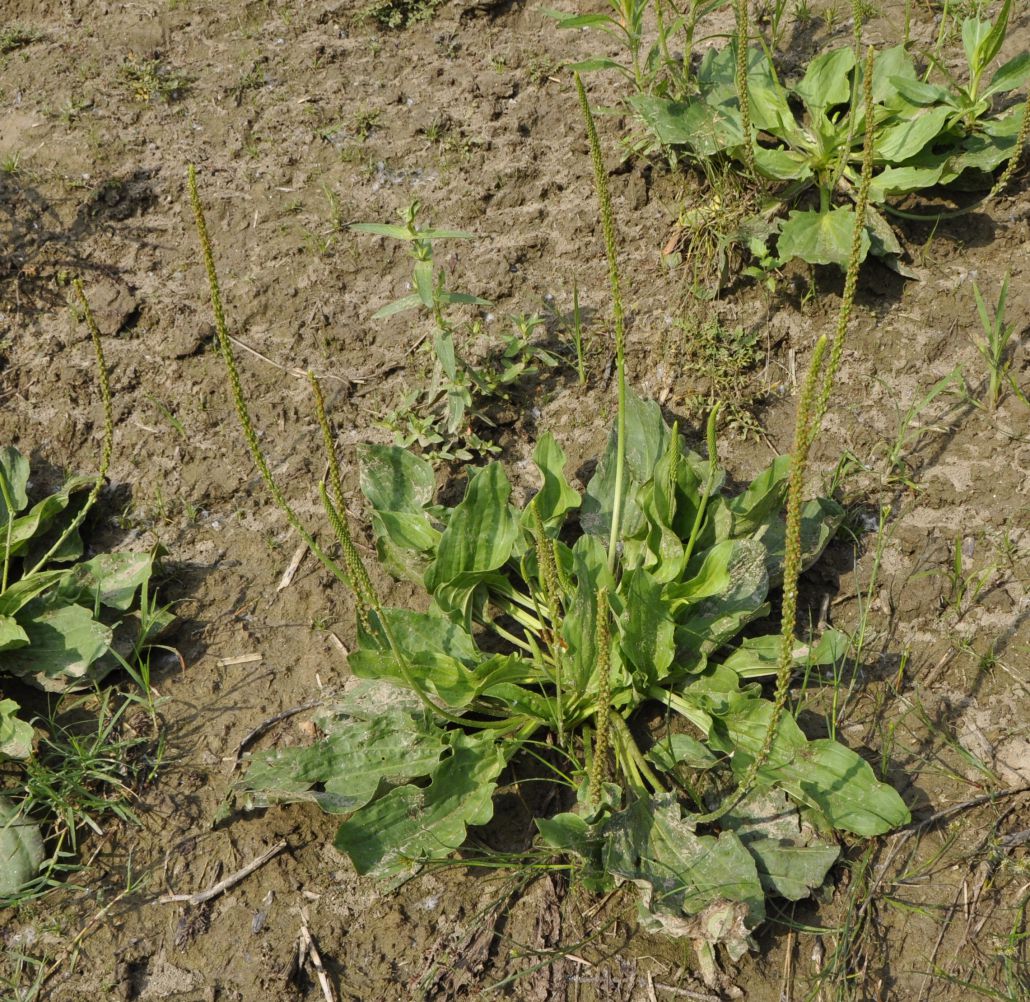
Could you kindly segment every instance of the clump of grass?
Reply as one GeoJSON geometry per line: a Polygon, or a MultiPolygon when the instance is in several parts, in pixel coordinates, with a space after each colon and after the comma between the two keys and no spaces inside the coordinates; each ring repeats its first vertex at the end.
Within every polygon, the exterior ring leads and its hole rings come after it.
{"type": "Polygon", "coordinates": [[[5,55],[11,52],[16,51],[40,40],[43,36],[39,30],[17,25],[11,25],[0,30],[0,55],[5,55]]]}

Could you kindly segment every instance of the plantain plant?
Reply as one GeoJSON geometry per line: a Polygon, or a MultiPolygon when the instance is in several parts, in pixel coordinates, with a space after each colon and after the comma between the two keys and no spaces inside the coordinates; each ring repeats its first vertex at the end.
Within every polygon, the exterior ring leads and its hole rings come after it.
{"type": "MultiPolygon", "coordinates": [[[[322,738],[310,747],[278,748],[255,755],[233,793],[247,806],[306,801],[342,818],[334,842],[361,873],[396,882],[461,848],[470,828],[490,821],[496,796],[527,762],[536,762],[566,792],[562,812],[536,819],[541,849],[570,856],[589,886],[600,889],[628,880],[638,886],[645,925],[693,940],[709,973],[717,942],[739,957],[750,945],[770,894],[797,901],[819,886],[840,852],[834,831],[871,837],[909,820],[905,804],[857,753],[830,739],[808,739],[786,708],[794,668],[836,662],[847,653],[848,639],[833,629],[807,643],[795,637],[798,575],[817,559],[842,521],[844,511],[830,498],[803,499],[805,462],[826,408],[842,349],[861,247],[857,240],[836,337],[818,342],[801,398],[793,455],[780,457],[741,492],[729,490],[716,452],[716,412],[708,418],[705,456],[690,450],[678,428],[626,385],[623,318],[613,218],[597,136],[584,89],[576,79],[593,155],[613,300],[618,392],[617,422],[592,478],[581,493],[567,480],[563,450],[554,436],[544,432],[533,451],[540,488],[527,504],[517,507],[505,469],[498,461],[470,471],[464,497],[452,506],[435,500],[435,471],[427,461],[396,445],[362,448],[360,487],[368,503],[379,560],[392,574],[423,584],[430,604],[424,612],[384,605],[353,542],[344,509],[339,466],[316,380],[312,380],[330,471],[319,492],[342,554],[338,564],[316,546],[329,568],[350,584],[356,600],[358,642],[348,661],[357,682],[319,716],[322,738]],[[753,624],[769,616],[771,589],[783,588],[782,634],[755,636],[753,624]],[[762,693],[763,677],[776,679],[771,699],[762,693]]],[[[193,172],[190,190],[209,271],[222,350],[239,389],[193,172]]],[[[258,445],[240,394],[235,397],[252,450],[258,445]]]]}
{"type": "MultiPolygon", "coordinates": [[[[736,36],[723,48],[708,48],[690,79],[666,71],[663,86],[643,86],[637,81],[628,102],[656,145],[669,152],[674,160],[685,154],[713,174],[713,164],[730,164],[762,183],[766,205],[725,239],[748,244],[753,255],[783,264],[794,258],[846,268],[849,258],[866,123],[863,89],[872,87],[870,127],[874,130],[874,168],[861,255],[872,253],[905,274],[900,244],[888,217],[909,215],[895,204],[899,198],[944,187],[1001,190],[1011,176],[1028,137],[1030,95],[1015,103],[1008,99],[1030,80],[1030,52],[1021,52],[988,74],[1007,36],[1012,1],[1005,0],[993,22],[971,15],[961,23],[966,70],[957,74],[933,53],[927,54],[928,69],[921,71],[907,45],[899,45],[879,52],[868,79],[864,79],[861,56],[861,5],[854,2],[855,42],[815,56],[795,83],[784,80],[767,43],[752,44],[747,0],[735,0],[736,36]],[[991,174],[1006,165],[996,182],[991,174]],[[934,71],[941,83],[929,82],[934,71]]],[[[593,60],[583,66],[592,70],[611,68],[612,60],[593,60]]]]}
{"type": "Polygon", "coordinates": [[[80,282],[73,284],[94,346],[104,409],[104,437],[100,467],[96,476],[71,476],[61,487],[30,505],[30,461],[15,447],[0,448],[0,761],[20,764],[7,772],[16,782],[4,785],[0,799],[0,898],[18,893],[36,874],[44,860],[44,846],[38,823],[26,815],[27,797],[21,767],[32,757],[36,731],[11,693],[11,683],[57,693],[87,689],[124,662],[118,650],[143,649],[153,635],[165,628],[173,617],[163,611],[139,615],[146,631],[134,641],[132,617],[126,617],[138,602],[145,606],[156,553],[152,552],[101,553],[86,559],[80,528],[101,493],[111,457],[113,425],[111,396],[99,333],[80,282]]]}

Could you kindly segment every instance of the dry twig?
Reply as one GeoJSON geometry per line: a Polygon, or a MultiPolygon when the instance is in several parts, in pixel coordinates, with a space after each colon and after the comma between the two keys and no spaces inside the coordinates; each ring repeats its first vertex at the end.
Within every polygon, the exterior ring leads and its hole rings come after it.
{"type": "Polygon", "coordinates": [[[243,880],[258,869],[288,846],[288,841],[284,839],[274,845],[262,855],[206,890],[192,894],[173,894],[165,895],[158,899],[158,903],[163,903],[183,902],[193,907],[213,899],[243,880]]]}

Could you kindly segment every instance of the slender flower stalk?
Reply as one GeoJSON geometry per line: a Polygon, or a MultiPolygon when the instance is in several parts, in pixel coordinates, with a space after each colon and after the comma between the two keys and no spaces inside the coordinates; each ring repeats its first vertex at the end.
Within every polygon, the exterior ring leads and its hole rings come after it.
{"type": "Polygon", "coordinates": [[[592,803],[596,806],[600,803],[602,785],[606,778],[611,706],[610,677],[611,673],[608,595],[606,588],[601,588],[597,596],[597,608],[595,638],[598,686],[595,741],[592,766],[590,776],[590,787],[592,803]]]}
{"type": "Polygon", "coordinates": [[[864,113],[866,129],[864,142],[862,171],[855,204],[855,222],[841,306],[838,312],[837,322],[828,364],[811,418],[809,433],[809,448],[817,435],[825,415],[834,384],[842,361],[843,351],[857,288],[857,282],[861,264],[862,239],[865,232],[869,190],[872,177],[874,150],[873,96],[872,92],[874,51],[871,45],[867,50],[864,68],[864,113]]]}
{"type": "Polygon", "coordinates": [[[750,27],[749,0],[736,0],[735,8],[736,20],[736,84],[743,137],[743,152],[745,165],[751,174],[755,175],[755,163],[753,143],[753,129],[751,115],[748,70],[750,27]]]}
{"type": "MultiPolygon", "coordinates": [[[[93,485],[85,503],[71,522],[34,566],[23,576],[27,578],[41,570],[61,549],[72,535],[81,525],[96,502],[105,483],[112,455],[114,422],[112,397],[108,373],[99,330],[87,299],[80,279],[74,279],[73,286],[93,345],[103,406],[104,426],[100,465],[93,485]]],[[[5,564],[3,586],[6,590],[6,566],[5,564]]],[[[14,516],[8,499],[8,514],[14,516]]],[[[8,523],[8,539],[13,522],[8,523]]]]}
{"type": "Polygon", "coordinates": [[[608,569],[613,572],[617,557],[622,514],[625,472],[625,456],[626,392],[624,345],[625,325],[618,267],[614,217],[600,145],[586,92],[578,73],[574,77],[588,136],[603,229],[613,307],[618,395],[615,489],[613,501],[608,553],[608,569]]]}

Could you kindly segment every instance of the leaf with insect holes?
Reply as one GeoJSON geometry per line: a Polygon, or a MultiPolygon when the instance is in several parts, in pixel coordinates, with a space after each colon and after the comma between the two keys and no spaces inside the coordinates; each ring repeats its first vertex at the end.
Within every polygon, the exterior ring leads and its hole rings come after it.
{"type": "Polygon", "coordinates": [[[44,847],[39,827],[26,819],[19,809],[8,798],[0,796],[0,896],[15,895],[37,874],[44,858],[44,847]]]}
{"type": "Polygon", "coordinates": [[[765,918],[764,894],[754,858],[733,831],[724,831],[717,837],[696,835],[689,817],[684,818],[677,802],[670,796],[634,800],[627,808],[612,815],[599,832],[604,841],[602,859],[607,872],[632,882],[641,890],[644,914],[650,919],[648,926],[675,935],[725,944],[731,956],[739,959],[750,945],[749,932],[765,918]],[[710,917],[714,909],[732,914],[740,920],[714,926],[700,919],[710,917]]]}
{"type": "Polygon", "coordinates": [[[406,785],[395,787],[383,796],[357,811],[339,827],[334,843],[338,849],[348,854],[357,872],[379,878],[395,880],[409,876],[425,861],[445,858],[464,843],[468,825],[484,825],[493,815],[493,796],[497,779],[506,763],[506,750],[489,733],[467,734],[459,730],[449,732],[450,753],[434,768],[428,787],[406,785]]]}
{"type": "MultiPolygon", "coordinates": [[[[732,670],[743,679],[775,675],[778,667],[783,638],[779,635],[744,638],[735,650],[720,661],[723,666],[732,670]]],[[[850,645],[850,640],[846,634],[834,629],[827,629],[814,647],[803,644],[796,644],[792,652],[792,662],[797,667],[832,665],[838,663],[846,656],[850,645]]]]}
{"type": "Polygon", "coordinates": [[[672,101],[645,94],[636,94],[629,99],[629,104],[665,146],[688,146],[701,156],[710,156],[743,143],[744,137],[737,109],[717,107],[703,101],[672,101]]]}
{"type": "Polygon", "coordinates": [[[71,601],[96,602],[118,611],[127,611],[131,606],[137,594],[149,581],[153,569],[154,553],[102,553],[88,561],[76,565],[61,582],[57,590],[58,595],[71,601]]]}
{"type": "Polygon", "coordinates": [[[802,822],[797,809],[789,803],[783,791],[754,791],[724,816],[720,824],[735,833],[755,860],[762,886],[769,893],[795,902],[807,897],[821,886],[840,853],[840,847],[820,840],[811,825],[802,822]]]}

